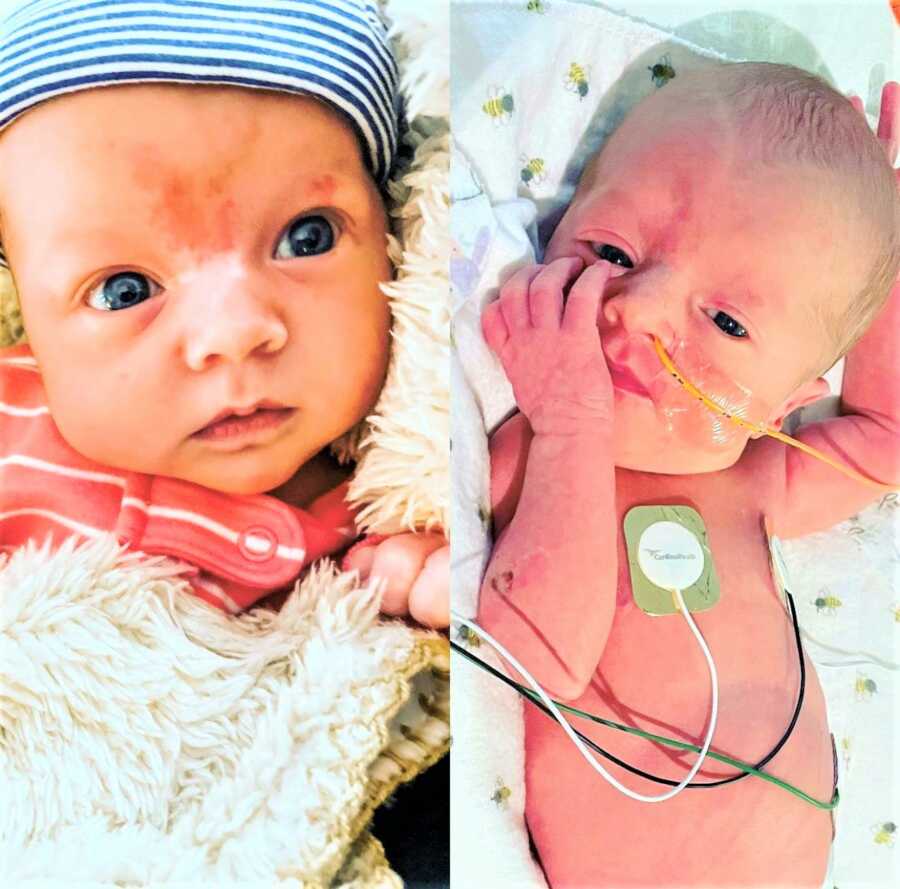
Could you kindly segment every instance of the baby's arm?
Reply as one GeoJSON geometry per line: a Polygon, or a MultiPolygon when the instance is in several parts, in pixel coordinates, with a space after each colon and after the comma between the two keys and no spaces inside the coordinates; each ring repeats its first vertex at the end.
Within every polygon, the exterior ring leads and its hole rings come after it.
{"type": "MultiPolygon", "coordinates": [[[[800,428],[796,438],[849,465],[873,480],[889,486],[900,487],[900,363],[897,346],[900,336],[900,286],[899,282],[894,287],[886,304],[863,337],[847,356],[842,391],[841,416],[800,428]]],[[[776,513],[776,531],[784,536],[795,536],[826,528],[858,511],[878,496],[878,491],[854,481],[794,448],[769,441],[766,448],[785,450],[785,497],[783,508],[776,513]]],[[[888,83],[883,94],[878,134],[893,164],[897,154],[897,138],[900,133],[900,87],[888,83]]]]}
{"type": "Polygon", "coordinates": [[[605,645],[614,612],[616,573],[616,529],[612,427],[613,405],[612,390],[596,326],[598,306],[610,270],[606,263],[594,264],[581,275],[564,301],[563,288],[584,267],[580,259],[561,259],[549,265],[523,268],[502,288],[499,300],[486,308],[482,322],[486,340],[502,362],[529,430],[504,426],[492,442],[492,494],[495,501],[496,532],[507,521],[496,541],[480,594],[479,623],[513,653],[552,695],[568,700],[579,697],[589,681],[605,645]]]}
{"type": "MultiPolygon", "coordinates": [[[[802,427],[795,437],[857,470],[874,481],[900,487],[900,380],[895,346],[900,336],[900,288],[895,286],[887,303],[869,330],[847,356],[844,375],[841,416],[802,427]]],[[[823,463],[779,442],[770,441],[765,445],[785,461],[785,490],[783,506],[776,514],[776,532],[784,536],[797,536],[826,528],[853,514],[879,496],[877,491],[845,476],[823,463]]]]}

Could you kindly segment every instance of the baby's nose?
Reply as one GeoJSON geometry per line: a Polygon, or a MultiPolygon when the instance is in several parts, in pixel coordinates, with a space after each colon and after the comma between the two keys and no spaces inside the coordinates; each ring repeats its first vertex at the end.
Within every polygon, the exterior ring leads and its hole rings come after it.
{"type": "Polygon", "coordinates": [[[218,361],[238,363],[253,355],[273,354],[283,348],[288,338],[287,328],[268,292],[264,282],[256,281],[251,274],[235,274],[212,274],[194,282],[190,293],[184,294],[189,316],[185,321],[183,345],[184,361],[191,370],[202,371],[218,361]]]}
{"type": "Polygon", "coordinates": [[[284,326],[277,319],[258,316],[224,320],[220,318],[214,319],[196,335],[191,337],[185,344],[185,362],[191,370],[202,371],[218,360],[239,363],[254,354],[269,354],[279,351],[285,344],[287,336],[284,326]]]}
{"type": "Polygon", "coordinates": [[[627,336],[656,335],[664,344],[673,341],[675,327],[677,323],[676,311],[672,300],[666,298],[663,292],[631,287],[615,291],[605,299],[601,310],[605,324],[612,328],[620,329],[627,336]]]}

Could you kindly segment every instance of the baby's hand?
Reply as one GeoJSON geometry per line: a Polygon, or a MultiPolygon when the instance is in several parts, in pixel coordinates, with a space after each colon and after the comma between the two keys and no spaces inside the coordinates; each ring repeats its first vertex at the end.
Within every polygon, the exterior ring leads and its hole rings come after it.
{"type": "Polygon", "coordinates": [[[359,570],[361,579],[382,578],[385,584],[381,608],[383,613],[394,616],[410,616],[420,624],[437,629],[446,628],[449,624],[449,547],[443,533],[402,533],[373,541],[364,539],[347,553],[341,565],[343,570],[359,570]]]}
{"type": "Polygon", "coordinates": [[[487,344],[497,354],[512,385],[517,404],[528,419],[535,434],[569,435],[610,423],[613,415],[613,391],[597,328],[598,307],[611,270],[608,263],[596,263],[582,272],[583,262],[578,258],[561,258],[545,266],[535,265],[518,270],[501,289],[499,299],[485,307],[482,318],[482,328],[487,344]],[[563,289],[581,273],[566,296],[563,289]]]}

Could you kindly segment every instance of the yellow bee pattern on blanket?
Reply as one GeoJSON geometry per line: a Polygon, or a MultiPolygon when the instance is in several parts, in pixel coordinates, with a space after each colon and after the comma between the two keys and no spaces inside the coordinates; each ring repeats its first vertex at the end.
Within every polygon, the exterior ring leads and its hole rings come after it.
{"type": "Polygon", "coordinates": [[[538,184],[544,181],[548,175],[544,159],[540,157],[527,158],[524,154],[521,159],[523,165],[520,172],[520,177],[522,181],[526,186],[530,186],[538,184]]]}
{"type": "Polygon", "coordinates": [[[564,80],[564,84],[567,90],[578,95],[579,99],[584,99],[589,93],[589,69],[574,61],[569,66],[564,80]]]}
{"type": "Polygon", "coordinates": [[[497,125],[509,123],[515,108],[515,103],[512,94],[501,87],[491,87],[488,98],[482,105],[482,111],[497,125]]]}

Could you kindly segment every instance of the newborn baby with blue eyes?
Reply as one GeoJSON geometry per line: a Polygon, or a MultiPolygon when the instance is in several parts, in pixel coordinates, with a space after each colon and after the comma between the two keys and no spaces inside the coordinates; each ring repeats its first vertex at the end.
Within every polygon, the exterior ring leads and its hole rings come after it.
{"type": "MultiPolygon", "coordinates": [[[[793,626],[770,568],[767,534],[793,537],[829,527],[880,496],[865,480],[892,487],[900,482],[900,385],[893,356],[900,322],[898,202],[893,164],[900,127],[897,84],[884,88],[878,138],[869,130],[858,100],[848,100],[813,75],[785,66],[746,62],[677,77],[638,104],[584,170],[575,196],[545,249],[544,263],[517,270],[483,314],[483,332],[511,382],[519,410],[491,436],[491,476],[495,545],[480,594],[479,621],[556,698],[595,715],[701,747],[710,725],[710,673],[683,616],[650,616],[635,601],[623,520],[634,506],[692,508],[701,518],[721,593],[715,606],[692,615],[710,650],[718,673],[718,715],[711,750],[756,765],[776,749],[797,707],[801,673],[793,626]],[[853,478],[762,432],[829,392],[821,374],[846,354],[840,416],[800,427],[797,438],[866,478],[853,478]],[[684,379],[746,426],[733,423],[682,386],[663,364],[660,345],[684,379]]],[[[821,887],[834,834],[831,813],[752,775],[702,791],[691,787],[656,805],[629,798],[596,775],[555,721],[526,706],[526,812],[528,827],[551,887],[821,887]]],[[[763,769],[825,804],[832,800],[836,776],[823,692],[807,659],[805,697],[792,731],[763,769]]],[[[610,753],[646,774],[679,784],[699,755],[577,719],[577,728],[610,753]]],[[[601,760],[613,776],[638,794],[656,797],[671,788],[601,760]]],[[[710,757],[691,783],[719,782],[742,772],[710,757]]]]}
{"type": "MultiPolygon", "coordinates": [[[[196,595],[233,613],[264,600],[277,608],[303,568],[321,556],[341,554],[358,536],[347,495],[349,469],[337,464],[327,448],[371,411],[384,382],[389,352],[391,311],[380,285],[392,277],[381,188],[390,170],[397,139],[396,67],[375,4],[287,3],[266,18],[236,2],[191,10],[142,9],[110,0],[99,22],[75,2],[21,4],[3,33],[3,55],[17,57],[0,82],[0,200],[3,250],[15,282],[29,344],[0,351],[0,551],[27,543],[114,532],[130,548],[183,561],[196,595]],[[140,56],[142,42],[153,45],[150,57],[140,56]]],[[[447,625],[447,545],[442,533],[365,538],[345,558],[343,566],[386,581],[382,610],[435,626],[447,625]]]]}

